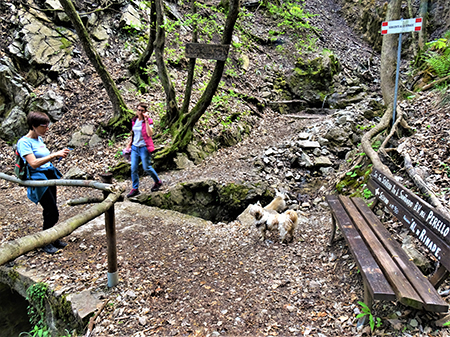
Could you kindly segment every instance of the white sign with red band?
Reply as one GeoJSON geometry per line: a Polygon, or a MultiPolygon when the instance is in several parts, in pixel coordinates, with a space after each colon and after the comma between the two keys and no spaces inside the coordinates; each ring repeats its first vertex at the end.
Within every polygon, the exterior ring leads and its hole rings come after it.
{"type": "Polygon", "coordinates": [[[382,35],[391,34],[396,34],[408,32],[416,32],[421,31],[422,27],[422,22],[423,22],[422,18],[414,18],[412,19],[408,19],[384,22],[382,23],[381,32],[382,35]]]}

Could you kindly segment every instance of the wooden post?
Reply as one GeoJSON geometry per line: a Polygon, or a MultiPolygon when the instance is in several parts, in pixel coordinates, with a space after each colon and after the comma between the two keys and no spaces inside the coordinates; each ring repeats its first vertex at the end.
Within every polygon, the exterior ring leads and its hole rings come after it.
{"type": "MultiPolygon", "coordinates": [[[[112,287],[118,284],[117,258],[116,235],[114,205],[112,205],[109,210],[105,212],[105,225],[107,241],[108,272],[107,276],[108,282],[108,287],[112,287]]],[[[100,175],[102,183],[108,183],[108,184],[112,183],[112,173],[106,173],[100,175]]],[[[103,190],[103,194],[105,198],[108,196],[109,192],[103,190]]]]}

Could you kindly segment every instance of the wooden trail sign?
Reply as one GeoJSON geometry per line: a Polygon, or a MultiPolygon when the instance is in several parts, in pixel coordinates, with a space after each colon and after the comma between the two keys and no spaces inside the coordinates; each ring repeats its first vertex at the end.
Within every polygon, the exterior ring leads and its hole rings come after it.
{"type": "Polygon", "coordinates": [[[207,44],[191,43],[187,43],[185,46],[186,57],[189,58],[214,59],[212,60],[226,61],[228,56],[229,46],[231,45],[217,44],[207,44]]]}
{"type": "Polygon", "coordinates": [[[434,210],[426,203],[387,176],[375,169],[372,173],[372,180],[369,180],[368,187],[392,212],[403,225],[409,228],[413,235],[417,237],[446,268],[450,268],[450,250],[446,243],[450,242],[449,231],[449,221],[443,217],[434,210]]]}
{"type": "Polygon", "coordinates": [[[450,221],[447,219],[431,206],[392,179],[376,169],[374,169],[372,173],[372,178],[377,181],[386,189],[398,197],[398,202],[402,204],[408,211],[412,213],[423,222],[438,235],[441,239],[450,244],[450,221]]]}

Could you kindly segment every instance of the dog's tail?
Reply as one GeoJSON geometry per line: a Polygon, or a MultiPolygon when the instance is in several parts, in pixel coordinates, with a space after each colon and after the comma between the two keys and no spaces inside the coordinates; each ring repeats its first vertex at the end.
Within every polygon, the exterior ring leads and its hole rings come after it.
{"type": "Polygon", "coordinates": [[[298,221],[299,223],[298,216],[298,215],[296,211],[292,210],[288,210],[285,212],[287,217],[288,217],[289,221],[294,229],[296,229],[298,226],[298,221]]]}

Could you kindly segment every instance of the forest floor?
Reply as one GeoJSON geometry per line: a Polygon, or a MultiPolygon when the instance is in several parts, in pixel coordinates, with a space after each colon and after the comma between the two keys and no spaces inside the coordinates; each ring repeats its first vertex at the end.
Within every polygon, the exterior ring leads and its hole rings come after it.
{"type": "MultiPolygon", "coordinates": [[[[103,301],[108,301],[95,324],[94,336],[210,336],[217,335],[240,336],[347,336],[370,335],[369,326],[357,327],[356,317],[361,308],[358,302],[363,300],[363,284],[355,263],[343,240],[337,241],[331,248],[327,245],[332,217],[327,209],[316,206],[306,211],[299,211],[301,222],[293,242],[287,245],[279,244],[274,234],[265,242],[259,241],[256,229],[237,220],[227,223],[213,223],[178,213],[145,206],[126,200],[115,205],[117,236],[119,285],[107,289],[107,269],[106,242],[103,217],[93,220],[64,239],[70,244],[52,257],[39,249],[17,259],[12,263],[45,274],[42,280],[59,292],[71,293],[89,290],[103,301]]],[[[252,179],[254,169],[248,156],[261,154],[268,148],[289,139],[313,122],[325,121],[331,116],[322,116],[315,121],[290,118],[267,109],[249,137],[235,147],[221,150],[207,158],[203,163],[182,171],[161,172],[165,190],[174,184],[188,180],[212,178],[224,182],[252,179]]],[[[420,164],[438,194],[448,192],[448,171],[439,161],[449,164],[449,126],[448,109],[435,107],[435,96],[426,95],[404,108],[415,122],[410,124],[419,131],[409,139],[414,163],[420,164]]],[[[74,126],[79,127],[84,121],[99,122],[107,118],[101,107],[107,103],[107,95],[98,95],[102,85],[93,72],[87,76],[86,84],[73,83],[66,88],[67,104],[72,110],[51,127],[45,141],[55,149],[69,140],[74,126]]],[[[377,72],[377,57],[344,22],[334,1],[308,1],[307,6],[320,8],[321,16],[313,19],[328,41],[348,71],[361,60],[372,59],[373,74],[377,72]]],[[[42,230],[41,205],[35,205],[26,198],[26,189],[5,181],[0,181],[0,243],[42,230]]],[[[448,330],[435,325],[440,316],[410,309],[395,303],[381,302],[374,305],[373,314],[382,319],[382,326],[376,329],[374,336],[448,336],[448,330]]],[[[64,172],[76,164],[95,176],[116,163],[115,155],[124,143],[111,146],[106,139],[100,149],[74,149],[67,160],[56,164],[64,172]]],[[[59,187],[60,222],[85,210],[90,206],[67,206],[67,201],[78,196],[100,196],[101,192],[80,188],[59,187]]],[[[0,163],[3,170],[13,165],[11,147],[1,141],[0,163]]],[[[149,191],[152,183],[148,176],[141,179],[142,191],[149,191]]],[[[323,182],[331,194],[334,176],[323,182]]],[[[130,95],[124,98],[132,105],[138,99],[130,95]]],[[[152,99],[163,102],[162,93],[157,93],[152,99]]],[[[127,70],[117,68],[114,77],[127,70]]],[[[127,192],[132,184],[126,180],[127,192]]],[[[443,291],[450,288],[449,284],[444,284],[443,291]]]]}
{"type": "MultiPolygon", "coordinates": [[[[111,289],[107,289],[107,263],[104,218],[100,217],[79,228],[65,239],[70,244],[52,257],[38,249],[15,260],[14,264],[45,275],[42,280],[61,293],[73,293],[89,290],[102,301],[110,303],[102,312],[96,323],[96,336],[207,335],[287,336],[292,335],[333,336],[354,336],[369,333],[368,326],[358,328],[355,317],[361,308],[357,302],[363,299],[362,281],[356,265],[343,240],[338,241],[331,248],[327,245],[331,221],[330,211],[319,206],[307,211],[299,211],[301,222],[293,242],[287,245],[279,243],[274,233],[266,242],[259,241],[256,229],[245,221],[234,221],[227,223],[214,223],[174,212],[145,206],[126,200],[115,205],[116,216],[119,284],[111,289]]],[[[235,178],[244,172],[251,176],[251,167],[239,158],[245,158],[250,150],[257,153],[295,135],[307,120],[292,121],[288,116],[268,113],[260,123],[262,128],[269,124],[276,129],[290,130],[280,138],[269,132],[256,132],[235,148],[218,152],[202,163],[187,170],[161,173],[162,179],[168,183],[164,188],[187,177],[194,179],[205,177],[222,181],[235,178]]],[[[1,242],[41,230],[41,206],[32,204],[26,197],[26,189],[7,182],[1,181],[0,209],[2,227],[1,242]]],[[[376,330],[376,335],[446,336],[448,329],[436,327],[435,322],[442,317],[393,303],[381,302],[375,304],[373,314],[382,319],[383,325],[376,330]]],[[[83,188],[58,187],[61,221],[77,214],[90,206],[67,206],[65,202],[78,196],[100,196],[100,192],[83,188]]],[[[445,125],[445,114],[429,114],[437,124],[445,125]],[[438,116],[444,117],[439,123],[438,116]]],[[[145,176],[141,181],[144,191],[152,186],[151,178],[145,176]]],[[[432,160],[433,153],[441,147],[430,148],[428,160],[432,160]]],[[[443,290],[448,289],[448,284],[444,284],[443,290]]],[[[424,136],[420,132],[418,141],[424,136]]]]}

